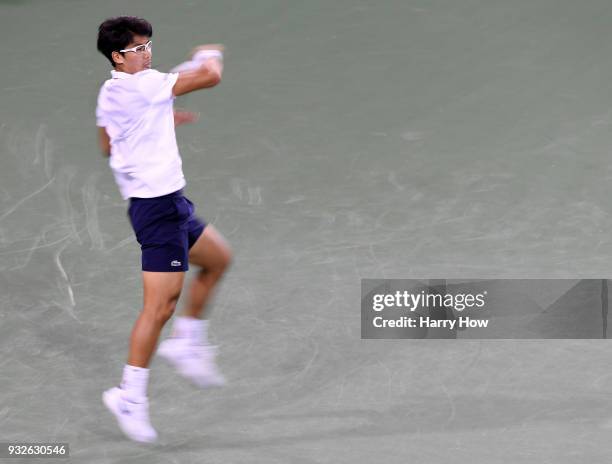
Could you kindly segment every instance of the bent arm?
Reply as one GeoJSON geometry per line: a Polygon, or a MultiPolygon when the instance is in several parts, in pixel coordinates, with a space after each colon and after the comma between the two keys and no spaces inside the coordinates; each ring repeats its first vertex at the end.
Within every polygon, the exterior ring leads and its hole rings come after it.
{"type": "Polygon", "coordinates": [[[223,71],[223,55],[224,47],[220,44],[212,44],[199,46],[194,49],[191,60],[180,65],[175,68],[175,72],[179,72],[179,76],[173,88],[173,92],[174,96],[179,96],[197,90],[213,87],[220,83],[223,71]]]}
{"type": "Polygon", "coordinates": [[[98,132],[99,145],[102,152],[106,157],[110,157],[111,151],[110,137],[108,135],[104,127],[98,127],[99,131],[98,132]]]}
{"type": "Polygon", "coordinates": [[[223,66],[220,60],[216,59],[209,59],[208,61],[196,69],[187,71],[180,72],[177,80],[173,88],[173,95],[178,96],[197,90],[213,87],[220,83],[221,81],[223,66]]]}

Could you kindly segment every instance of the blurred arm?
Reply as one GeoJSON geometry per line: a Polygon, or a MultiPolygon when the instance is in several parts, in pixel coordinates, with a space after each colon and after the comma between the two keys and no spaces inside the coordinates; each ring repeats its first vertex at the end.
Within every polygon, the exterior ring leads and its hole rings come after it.
{"type": "Polygon", "coordinates": [[[192,123],[196,122],[199,118],[199,114],[192,112],[183,110],[175,109],[174,112],[174,119],[175,127],[184,124],[192,123]]]}
{"type": "Polygon", "coordinates": [[[98,127],[99,131],[98,130],[99,138],[99,145],[102,152],[106,157],[110,157],[111,148],[110,139],[104,127],[98,127]]]}

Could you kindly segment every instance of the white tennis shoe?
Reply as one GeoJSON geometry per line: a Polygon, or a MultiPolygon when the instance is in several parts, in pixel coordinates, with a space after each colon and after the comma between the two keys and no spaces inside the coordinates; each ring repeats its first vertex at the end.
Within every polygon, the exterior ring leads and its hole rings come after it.
{"type": "Polygon", "coordinates": [[[164,359],[174,366],[178,373],[192,382],[200,388],[219,387],[226,385],[226,380],[219,370],[215,360],[218,351],[216,346],[206,345],[195,345],[190,343],[188,339],[184,338],[172,337],[160,342],[157,352],[164,359]]]}
{"type": "Polygon", "coordinates": [[[103,402],[109,410],[116,418],[120,428],[128,438],[141,443],[154,443],[157,439],[157,434],[150,422],[148,407],[148,400],[142,403],[133,403],[123,398],[123,390],[117,387],[108,390],[103,393],[103,402]]]}

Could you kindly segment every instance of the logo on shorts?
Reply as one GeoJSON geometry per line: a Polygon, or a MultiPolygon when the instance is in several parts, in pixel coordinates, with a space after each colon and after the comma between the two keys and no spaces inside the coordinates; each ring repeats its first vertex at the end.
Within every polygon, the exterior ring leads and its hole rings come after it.
{"type": "Polygon", "coordinates": [[[171,263],[171,266],[174,267],[178,267],[182,265],[182,263],[181,262],[177,260],[173,260],[171,263]]]}

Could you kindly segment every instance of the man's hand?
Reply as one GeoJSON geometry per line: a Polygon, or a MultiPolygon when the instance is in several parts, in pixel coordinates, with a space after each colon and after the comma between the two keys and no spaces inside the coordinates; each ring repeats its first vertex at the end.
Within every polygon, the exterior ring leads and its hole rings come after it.
{"type": "Polygon", "coordinates": [[[174,110],[174,120],[175,126],[179,126],[179,125],[197,122],[199,119],[199,113],[189,112],[191,111],[178,110],[174,110]]]}
{"type": "MultiPolygon", "coordinates": [[[[211,73],[217,74],[221,76],[223,72],[223,60],[218,58],[210,58],[205,61],[205,65],[211,73]]],[[[205,45],[200,45],[194,48],[191,53],[191,59],[193,60],[195,56],[198,52],[214,50],[219,52],[224,53],[225,49],[224,45],[220,44],[203,44],[205,45]]]]}
{"type": "Polygon", "coordinates": [[[220,44],[203,44],[205,45],[200,45],[194,48],[191,53],[191,59],[198,51],[207,50],[217,50],[223,53],[224,53],[225,49],[224,45],[220,44]]]}

